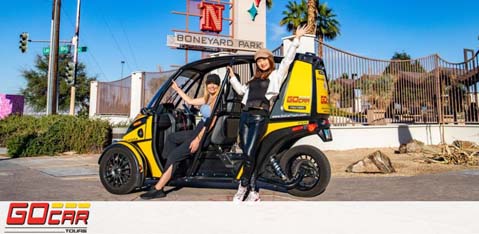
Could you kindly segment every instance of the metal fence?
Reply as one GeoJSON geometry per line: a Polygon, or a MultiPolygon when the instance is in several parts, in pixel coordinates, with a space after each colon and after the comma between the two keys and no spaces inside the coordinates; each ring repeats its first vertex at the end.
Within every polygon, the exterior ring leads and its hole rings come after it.
{"type": "Polygon", "coordinates": [[[172,74],[176,72],[176,70],[169,70],[171,71],[157,72],[145,72],[143,78],[143,84],[142,101],[142,105],[143,107],[147,105],[161,86],[172,74]]]}
{"type": "Polygon", "coordinates": [[[321,49],[329,80],[330,94],[330,100],[332,112],[331,120],[335,125],[406,123],[478,123],[478,94],[477,90],[479,79],[478,67],[479,63],[478,54],[468,61],[463,63],[451,63],[444,60],[437,55],[433,55],[412,60],[381,60],[368,58],[352,54],[324,44],[321,49]]]}
{"type": "Polygon", "coordinates": [[[98,82],[97,95],[97,104],[96,115],[109,115],[130,116],[130,111],[133,92],[135,97],[138,97],[138,102],[143,107],[147,105],[161,86],[176,70],[170,70],[172,71],[158,72],[145,72],[141,73],[141,76],[137,76],[133,79],[129,76],[121,80],[109,82],[98,82]],[[132,87],[141,87],[141,90],[131,90],[132,84],[137,83],[132,87]]]}
{"type": "Polygon", "coordinates": [[[107,82],[98,82],[97,99],[97,108],[96,113],[103,115],[124,115],[128,116],[130,113],[131,91],[131,75],[125,78],[117,81],[107,82]]]}
{"type": "MultiPolygon", "coordinates": [[[[479,101],[479,56],[477,52],[468,60],[461,63],[453,63],[446,61],[437,55],[433,55],[412,60],[383,60],[367,58],[344,51],[323,43],[320,47],[329,80],[331,111],[331,122],[335,125],[360,125],[367,124],[372,125],[394,123],[449,123],[468,124],[479,123],[478,105],[479,101]]],[[[121,80],[112,82],[98,82],[97,114],[108,115],[129,115],[131,98],[131,76],[121,80]]],[[[175,71],[162,72],[147,72],[142,75],[141,105],[145,107],[159,88],[175,71]]],[[[252,75],[248,65],[238,65],[233,68],[240,75],[242,82],[246,82],[252,75]]],[[[281,46],[274,50],[275,55],[280,56],[283,47],[281,46]]]]}

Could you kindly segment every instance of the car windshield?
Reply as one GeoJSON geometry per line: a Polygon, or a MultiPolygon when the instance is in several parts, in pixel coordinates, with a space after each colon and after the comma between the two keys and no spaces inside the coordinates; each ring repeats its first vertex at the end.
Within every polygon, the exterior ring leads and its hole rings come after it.
{"type": "MultiPolygon", "coordinates": [[[[174,80],[177,84],[188,96],[193,97],[197,97],[198,93],[199,73],[191,70],[185,70],[174,80]]],[[[179,102],[180,102],[181,98],[173,89],[169,83],[169,86],[160,102],[162,104],[167,103],[171,103],[175,106],[178,106],[179,102]]]]}
{"type": "MultiPolygon", "coordinates": [[[[222,80],[223,79],[227,70],[226,66],[215,67],[215,69],[210,70],[204,69],[200,72],[195,69],[188,69],[180,71],[180,74],[175,74],[174,80],[178,85],[189,97],[196,98],[203,96],[205,90],[204,79],[208,74],[218,74],[222,80]]],[[[169,79],[155,95],[155,96],[150,102],[148,106],[152,108],[155,103],[162,104],[172,104],[176,108],[183,108],[182,102],[183,102],[182,98],[172,89],[170,81],[169,79]]],[[[240,83],[245,83],[252,77],[254,65],[248,60],[241,60],[232,66],[235,73],[237,73],[240,83]]],[[[198,68],[198,64],[195,68],[198,68]]]]}

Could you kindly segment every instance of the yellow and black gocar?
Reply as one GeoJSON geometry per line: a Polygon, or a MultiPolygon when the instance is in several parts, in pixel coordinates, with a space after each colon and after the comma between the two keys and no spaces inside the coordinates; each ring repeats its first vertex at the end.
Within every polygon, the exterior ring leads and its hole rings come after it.
{"type": "MultiPolygon", "coordinates": [[[[237,55],[205,59],[190,63],[182,67],[164,82],[149,103],[135,119],[121,140],[106,148],[99,159],[99,173],[103,186],[112,194],[124,194],[145,188],[148,182],[160,178],[165,168],[166,156],[161,154],[165,141],[172,132],[194,129],[198,118],[195,107],[186,105],[170,86],[173,80],[191,97],[199,97],[203,95],[205,77],[210,73],[217,73],[223,78],[218,98],[211,114],[217,118],[213,125],[202,138],[200,149],[177,168],[169,185],[174,186],[228,188],[235,188],[242,173],[242,160],[237,143],[241,105],[241,97],[234,92],[227,79],[227,66],[231,65],[244,81],[252,77],[255,65],[253,55],[237,55]]],[[[297,54],[295,60],[289,69],[288,77],[283,84],[277,98],[272,101],[267,131],[261,141],[257,157],[258,186],[283,191],[297,196],[310,197],[318,195],[325,191],[330,179],[330,165],[325,155],[318,148],[308,145],[295,145],[298,140],[307,136],[318,135],[317,139],[327,142],[332,140],[328,118],[330,111],[327,79],[323,61],[312,54],[297,54]]],[[[282,58],[276,57],[275,62],[280,62],[282,58]]]]}

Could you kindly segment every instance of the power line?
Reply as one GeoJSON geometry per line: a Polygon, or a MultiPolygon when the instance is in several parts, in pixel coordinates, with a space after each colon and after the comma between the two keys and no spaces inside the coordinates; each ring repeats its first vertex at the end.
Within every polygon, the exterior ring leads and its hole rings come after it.
{"type": "MultiPolygon", "coordinates": [[[[123,60],[127,61],[126,57],[123,52],[118,42],[111,29],[111,28],[104,15],[102,15],[102,17],[109,31],[112,38],[115,43],[115,44],[123,59],[123,60]]],[[[128,68],[130,71],[132,70],[129,64],[130,63],[126,63],[128,68]]]]}
{"type": "MultiPolygon", "coordinates": [[[[91,50],[86,53],[87,54],[88,54],[92,59],[97,67],[100,71],[104,78],[108,80],[108,78],[104,72],[101,66],[96,59],[92,51],[91,50]]],[[[63,4],[61,7],[62,8],[62,12],[67,16],[68,21],[72,27],[75,27],[75,25],[71,18],[71,17],[64,8],[63,4]]],[[[86,34],[87,33],[83,32],[82,35],[85,35],[83,38],[82,36],[82,41],[84,41],[84,43],[88,45],[89,44],[86,39],[84,39],[86,36],[86,34]]]]}
{"type": "Polygon", "coordinates": [[[123,24],[121,20],[120,22],[120,26],[123,32],[123,33],[125,36],[129,49],[132,56],[135,64],[135,68],[137,69],[139,68],[135,54],[133,49],[132,48],[128,35],[125,30],[123,26],[123,24]]]}
{"type": "Polygon", "coordinates": [[[92,59],[94,62],[98,67],[101,73],[106,78],[104,79],[109,80],[108,78],[103,71],[100,65],[96,59],[93,54],[89,53],[87,53],[92,59]]]}

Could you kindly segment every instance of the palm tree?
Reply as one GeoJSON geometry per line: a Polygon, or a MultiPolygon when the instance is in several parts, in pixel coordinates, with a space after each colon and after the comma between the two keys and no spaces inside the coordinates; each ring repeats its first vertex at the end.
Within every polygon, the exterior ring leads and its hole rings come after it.
{"type": "Polygon", "coordinates": [[[322,43],[326,40],[334,40],[340,33],[340,23],[336,19],[336,14],[334,14],[332,9],[328,7],[326,3],[322,4],[318,2],[317,7],[318,14],[316,18],[316,26],[317,28],[316,35],[319,39],[320,45],[318,46],[319,52],[318,54],[322,57],[323,51],[322,43]]]}
{"type": "MultiPolygon", "coordinates": [[[[288,31],[292,32],[299,26],[306,23],[310,26],[307,30],[307,34],[316,34],[316,26],[315,21],[317,13],[316,5],[318,0],[308,0],[307,5],[304,0],[302,0],[300,4],[298,4],[294,1],[292,2],[288,2],[287,11],[283,11],[283,15],[286,16],[281,20],[280,25],[287,24],[288,31]]],[[[271,1],[273,0],[268,0],[271,1]]]]}
{"type": "Polygon", "coordinates": [[[266,3],[267,9],[271,9],[272,8],[272,4],[273,4],[272,0],[266,0],[266,3]]]}
{"type": "Polygon", "coordinates": [[[300,5],[295,1],[289,1],[287,6],[286,4],[287,9],[282,12],[284,16],[280,23],[281,26],[286,25],[288,31],[293,33],[295,29],[301,25],[307,23],[307,10],[305,2],[305,0],[302,0],[300,5]]]}
{"type": "Polygon", "coordinates": [[[286,25],[289,32],[293,32],[299,26],[306,23],[310,26],[310,32],[314,32],[320,43],[318,54],[322,57],[322,43],[326,40],[334,40],[340,33],[340,23],[336,19],[336,14],[334,14],[332,9],[328,7],[326,3],[321,4],[316,0],[301,0],[300,4],[296,3],[296,1],[289,1],[285,11],[281,12],[284,16],[279,25],[286,25]],[[316,6],[313,10],[312,6],[316,6]]]}
{"type": "Polygon", "coordinates": [[[307,13],[308,21],[307,19],[308,26],[307,33],[315,35],[316,33],[316,27],[315,20],[317,17],[317,11],[316,6],[317,4],[317,0],[308,0],[307,5],[307,13]]]}

